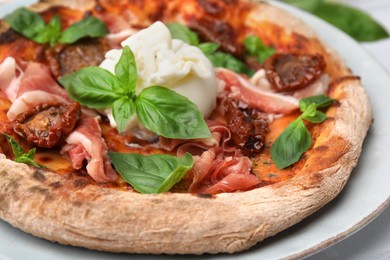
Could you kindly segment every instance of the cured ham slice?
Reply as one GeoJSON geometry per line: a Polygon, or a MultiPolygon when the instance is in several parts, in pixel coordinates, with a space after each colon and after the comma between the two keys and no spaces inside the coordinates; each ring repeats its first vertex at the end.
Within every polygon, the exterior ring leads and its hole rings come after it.
{"type": "Polygon", "coordinates": [[[100,127],[97,118],[81,118],[75,130],[67,137],[66,141],[67,145],[64,146],[61,152],[68,154],[72,162],[72,167],[75,169],[80,169],[83,165],[83,161],[86,160],[87,164],[86,168],[89,175],[97,182],[102,183],[115,181],[117,177],[116,171],[112,168],[111,163],[107,155],[108,149],[102,137],[100,127]]]}
{"type": "Polygon", "coordinates": [[[10,101],[14,101],[16,99],[17,93],[19,89],[20,84],[20,80],[23,74],[22,74],[20,70],[17,66],[15,59],[11,57],[7,57],[0,65],[0,86],[1,92],[5,94],[5,95],[10,101]]]}
{"type": "Polygon", "coordinates": [[[66,91],[58,85],[52,77],[48,68],[42,64],[38,63],[30,63],[21,77],[17,87],[16,96],[7,114],[8,120],[13,120],[18,115],[38,105],[45,103],[54,103],[69,104],[71,101],[66,91]]]}
{"type": "Polygon", "coordinates": [[[229,70],[225,69],[217,69],[216,72],[217,78],[225,83],[225,91],[227,91],[229,97],[240,100],[246,103],[252,107],[268,113],[282,114],[286,114],[290,113],[298,108],[298,100],[293,97],[266,91],[254,85],[246,78],[229,70]]]}
{"type": "Polygon", "coordinates": [[[251,189],[259,183],[258,178],[254,175],[250,174],[251,166],[251,162],[249,158],[244,156],[231,157],[227,157],[223,159],[218,158],[218,152],[214,149],[210,149],[202,154],[200,157],[195,158],[195,162],[190,174],[193,174],[193,181],[189,189],[189,192],[196,193],[215,194],[224,192],[243,191],[251,189]]]}
{"type": "Polygon", "coordinates": [[[280,114],[288,114],[299,108],[299,99],[303,98],[327,93],[329,83],[329,79],[327,75],[323,75],[315,82],[301,90],[291,92],[277,93],[273,91],[265,75],[264,70],[260,69],[251,79],[246,78],[229,70],[220,68],[216,70],[217,78],[224,83],[224,90],[228,96],[246,103],[252,107],[267,113],[280,114]]]}

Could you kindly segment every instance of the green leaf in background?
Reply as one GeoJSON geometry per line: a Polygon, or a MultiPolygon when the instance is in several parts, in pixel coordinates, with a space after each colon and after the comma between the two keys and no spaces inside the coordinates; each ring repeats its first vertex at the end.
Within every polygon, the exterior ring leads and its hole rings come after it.
{"type": "Polygon", "coordinates": [[[380,40],[389,37],[389,34],[383,26],[382,26],[367,13],[359,9],[342,4],[323,0],[283,0],[287,3],[307,11],[319,17],[345,32],[359,42],[367,42],[380,40]]]}
{"type": "Polygon", "coordinates": [[[109,152],[109,157],[115,168],[126,181],[134,187],[134,189],[141,193],[154,194],[169,191],[176,183],[180,181],[183,177],[193,166],[193,157],[188,153],[183,157],[177,157],[165,154],[163,155],[158,154],[146,156],[138,154],[128,154],[112,152],[109,152]]]}
{"type": "Polygon", "coordinates": [[[50,21],[47,25],[42,35],[44,37],[45,41],[45,42],[49,42],[51,46],[53,46],[57,43],[59,38],[61,34],[61,20],[59,15],[55,15],[50,21]]]}
{"type": "Polygon", "coordinates": [[[59,40],[62,43],[66,43],[68,44],[73,43],[82,38],[87,37],[91,37],[95,38],[105,36],[108,32],[106,25],[102,21],[97,18],[93,16],[90,16],[82,20],[73,24],[65,30],[63,32],[59,40]]]}
{"type": "Polygon", "coordinates": [[[181,24],[177,23],[168,23],[170,24],[166,24],[166,25],[170,31],[173,38],[182,40],[183,41],[191,45],[195,45],[195,46],[199,44],[199,39],[197,34],[189,29],[189,28],[181,24]]]}
{"type": "Polygon", "coordinates": [[[25,8],[20,8],[9,14],[3,18],[9,24],[11,28],[25,36],[39,43],[44,43],[48,41],[39,36],[45,29],[46,25],[40,15],[25,8]]]}
{"type": "Polygon", "coordinates": [[[306,11],[311,12],[315,10],[318,6],[318,5],[324,1],[325,0],[284,0],[284,2],[289,3],[287,4],[293,5],[306,11]]]}
{"type": "Polygon", "coordinates": [[[240,60],[236,58],[232,55],[224,52],[218,51],[217,52],[210,54],[206,54],[206,55],[209,59],[210,60],[214,67],[220,67],[227,68],[237,73],[241,73],[245,74],[249,77],[251,77],[254,73],[254,71],[250,69],[247,65],[240,60]]]}
{"type": "Polygon", "coordinates": [[[45,23],[41,16],[37,13],[24,8],[20,8],[4,17],[5,21],[9,24],[12,29],[20,33],[26,37],[40,44],[48,43],[52,46],[58,42],[69,44],[73,43],[82,38],[87,37],[100,37],[106,35],[108,31],[104,23],[96,17],[90,16],[72,25],[61,33],[61,18],[56,14],[47,25],[45,23]]]}
{"type": "Polygon", "coordinates": [[[191,45],[196,46],[202,51],[211,62],[214,67],[221,67],[230,69],[237,73],[241,73],[245,74],[250,78],[254,73],[254,71],[250,69],[247,65],[237,58],[230,54],[222,51],[218,51],[219,45],[215,43],[211,42],[200,43],[198,35],[193,31],[184,25],[176,23],[171,23],[166,25],[170,31],[173,38],[181,40],[191,45]]]}
{"type": "Polygon", "coordinates": [[[366,13],[362,11],[355,8],[340,4],[336,3],[330,3],[324,2],[319,5],[313,12],[313,14],[323,19],[337,27],[345,32],[351,36],[358,41],[363,42],[375,41],[389,37],[388,33],[385,29],[366,13]]]}
{"type": "Polygon", "coordinates": [[[205,42],[207,43],[202,43],[198,45],[198,48],[201,49],[204,54],[209,55],[215,53],[218,49],[220,47],[219,44],[211,42],[205,42]]]}
{"type": "Polygon", "coordinates": [[[263,63],[266,59],[275,53],[276,51],[274,48],[266,46],[260,38],[256,36],[252,35],[250,35],[244,39],[244,44],[247,54],[251,56],[257,57],[259,63],[263,63]]]}

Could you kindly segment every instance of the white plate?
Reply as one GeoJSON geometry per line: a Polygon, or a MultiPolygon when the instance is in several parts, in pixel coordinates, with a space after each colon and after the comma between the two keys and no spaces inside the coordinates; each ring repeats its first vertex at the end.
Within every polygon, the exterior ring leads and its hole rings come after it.
{"type": "MultiPolygon", "coordinates": [[[[390,179],[388,175],[390,166],[390,161],[388,157],[388,148],[390,144],[390,122],[386,115],[390,109],[390,78],[385,69],[378,64],[360,45],[343,33],[326,23],[304,12],[277,2],[275,4],[288,10],[297,15],[316,29],[323,40],[339,52],[345,59],[356,75],[360,75],[372,101],[373,114],[375,120],[364,143],[363,152],[358,167],[354,170],[346,187],[338,197],[322,209],[302,222],[272,238],[268,239],[249,250],[245,252],[233,255],[217,255],[212,258],[271,259],[277,259],[287,257],[300,257],[307,256],[334,244],[355,232],[371,221],[390,204],[390,179]]],[[[34,237],[16,229],[0,220],[0,259],[6,260],[31,259],[49,259],[53,260],[72,259],[105,259],[154,258],[157,256],[103,253],[69,246],[64,246],[34,237]]],[[[31,3],[36,1],[30,0],[12,2],[4,6],[0,6],[0,17],[17,6],[31,3]]],[[[164,258],[171,259],[173,256],[158,256],[159,259],[164,258]]]]}

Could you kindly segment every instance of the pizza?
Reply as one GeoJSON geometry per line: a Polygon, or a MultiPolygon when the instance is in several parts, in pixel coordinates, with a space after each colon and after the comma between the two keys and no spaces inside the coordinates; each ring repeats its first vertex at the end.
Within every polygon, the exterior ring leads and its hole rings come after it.
{"type": "Polygon", "coordinates": [[[333,199],[340,193],[357,163],[365,136],[372,121],[369,100],[358,76],[353,74],[339,55],[321,41],[313,29],[294,16],[268,2],[229,0],[112,1],[104,0],[55,1],[50,0],[17,10],[5,16],[0,25],[0,153],[0,218],[15,227],[39,237],[63,244],[110,252],[173,254],[233,253],[247,249],[304,219],[333,199]]]}

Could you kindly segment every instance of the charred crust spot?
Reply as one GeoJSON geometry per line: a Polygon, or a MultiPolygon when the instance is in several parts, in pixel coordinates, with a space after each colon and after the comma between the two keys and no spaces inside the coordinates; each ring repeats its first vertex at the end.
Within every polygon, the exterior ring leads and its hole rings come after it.
{"type": "Polygon", "coordinates": [[[38,193],[44,195],[48,195],[49,193],[48,189],[43,188],[40,186],[33,186],[28,189],[28,190],[33,193],[38,193]]]}
{"type": "Polygon", "coordinates": [[[4,177],[4,176],[8,175],[8,172],[4,170],[0,172],[0,177],[4,177]]]}
{"type": "Polygon", "coordinates": [[[72,205],[76,207],[80,207],[84,204],[80,201],[75,201],[71,203],[73,204],[72,205]]]}
{"type": "Polygon", "coordinates": [[[215,196],[211,194],[196,194],[197,197],[204,199],[210,199],[215,198],[215,196]]]}
{"type": "Polygon", "coordinates": [[[59,188],[63,186],[61,182],[59,181],[55,181],[57,182],[50,183],[49,186],[53,188],[54,189],[55,189],[59,188]]]}
{"type": "Polygon", "coordinates": [[[45,176],[42,172],[38,171],[34,171],[33,176],[32,174],[32,178],[40,182],[44,182],[46,181],[46,177],[45,176]]]}
{"type": "Polygon", "coordinates": [[[84,178],[78,178],[73,181],[73,186],[76,188],[83,188],[87,186],[87,185],[91,183],[84,178]]]}
{"type": "Polygon", "coordinates": [[[316,147],[315,146],[314,150],[321,152],[325,151],[329,149],[329,147],[325,145],[320,146],[316,147]]]}

